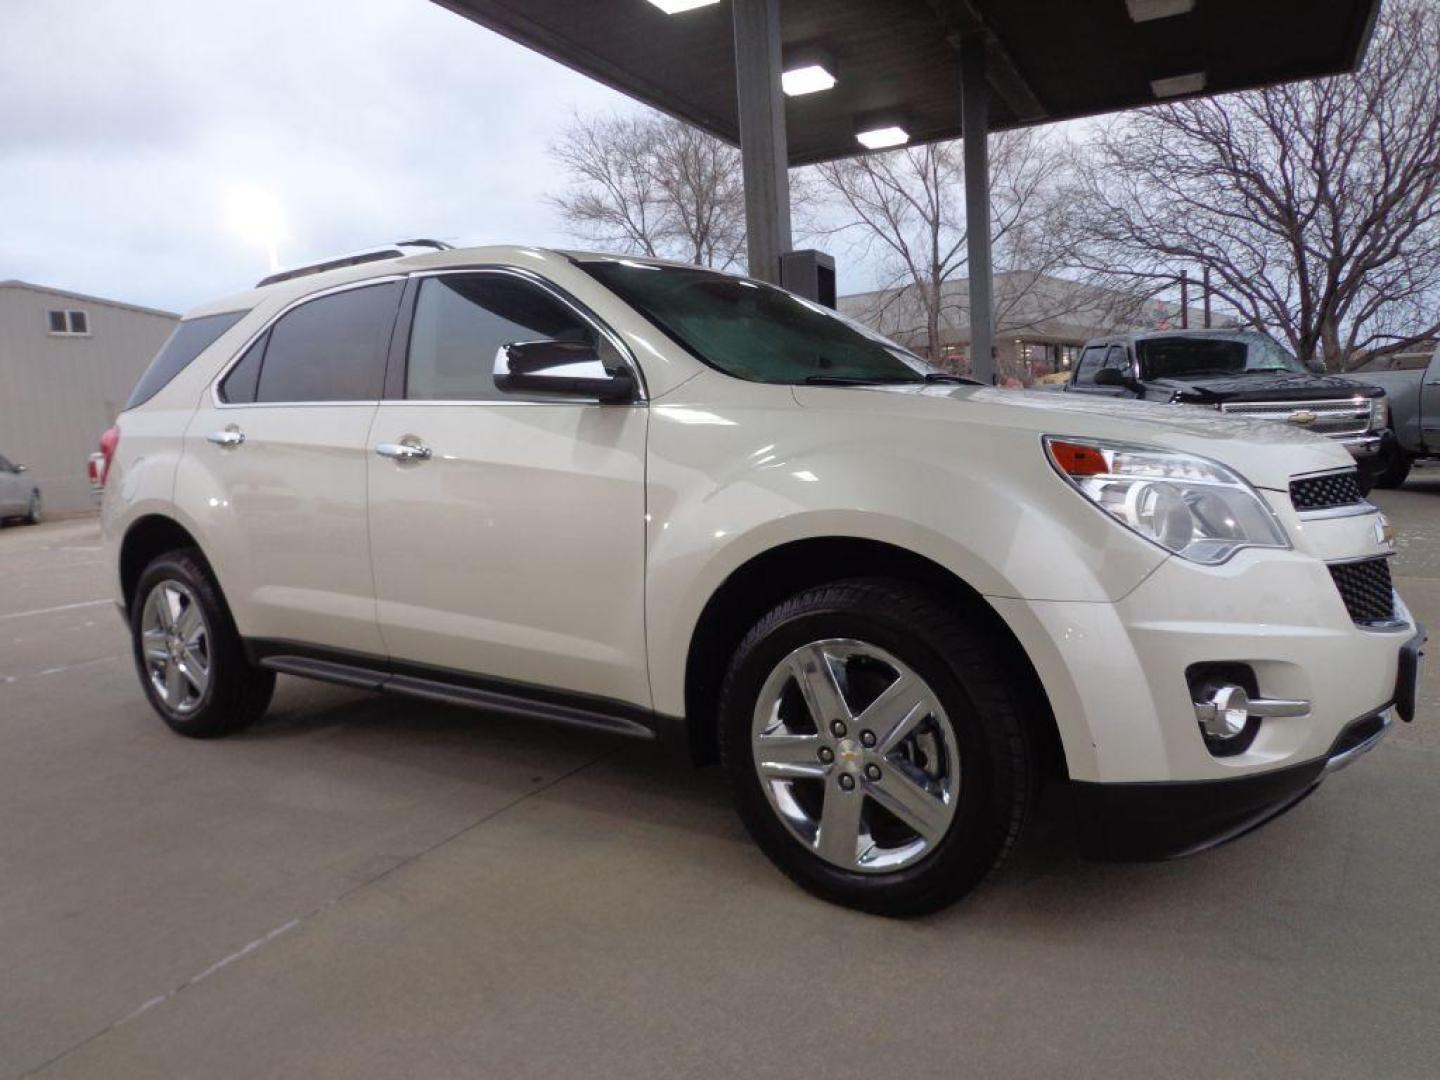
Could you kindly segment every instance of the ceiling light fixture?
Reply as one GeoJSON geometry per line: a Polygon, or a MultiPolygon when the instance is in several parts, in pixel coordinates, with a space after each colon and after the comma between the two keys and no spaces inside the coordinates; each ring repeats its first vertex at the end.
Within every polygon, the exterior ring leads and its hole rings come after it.
{"type": "Polygon", "coordinates": [[[837,82],[836,78],[827,67],[819,63],[811,63],[782,72],[782,89],[787,96],[799,96],[831,89],[837,82]]]}
{"type": "Polygon", "coordinates": [[[719,2],[719,0],[650,0],[648,1],[665,13],[672,15],[699,8],[712,5],[719,2]]]}
{"type": "Polygon", "coordinates": [[[897,123],[880,126],[870,127],[856,132],[856,139],[867,149],[876,150],[899,146],[908,143],[910,136],[908,131],[897,123]]]}
{"type": "Polygon", "coordinates": [[[1126,0],[1126,6],[1132,21],[1139,23],[1169,18],[1191,13],[1195,6],[1195,0],[1126,0]]]}
{"type": "Polygon", "coordinates": [[[1202,71],[1151,80],[1150,85],[1155,98],[1167,98],[1202,92],[1206,86],[1206,74],[1202,71]]]}

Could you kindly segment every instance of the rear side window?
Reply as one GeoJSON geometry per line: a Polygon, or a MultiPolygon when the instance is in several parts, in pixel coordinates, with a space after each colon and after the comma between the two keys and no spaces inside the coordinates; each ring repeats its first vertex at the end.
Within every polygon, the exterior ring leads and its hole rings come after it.
{"type": "MultiPolygon", "coordinates": [[[[326,401],[374,401],[382,396],[385,358],[401,292],[401,283],[392,282],[352,289],[311,300],[282,316],[268,332],[262,355],[254,361],[258,366],[258,381],[253,400],[264,403],[326,401]]],[[[251,362],[251,349],[241,363],[251,362]]]]}
{"type": "Polygon", "coordinates": [[[248,348],[241,360],[232,367],[220,386],[220,398],[223,402],[235,404],[252,403],[256,400],[260,370],[269,336],[268,330],[248,348]]]}
{"type": "Polygon", "coordinates": [[[247,312],[237,311],[181,321],[174,330],[136,385],[124,409],[132,409],[151,399],[199,355],[242,318],[247,312]]]}

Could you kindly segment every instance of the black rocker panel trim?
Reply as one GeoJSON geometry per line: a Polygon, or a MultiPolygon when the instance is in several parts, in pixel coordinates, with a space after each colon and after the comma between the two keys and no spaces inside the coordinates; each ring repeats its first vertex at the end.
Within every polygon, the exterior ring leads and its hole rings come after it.
{"type": "Polygon", "coordinates": [[[251,638],[244,641],[249,662],[283,673],[355,687],[468,706],[511,715],[539,718],[641,739],[670,739],[684,729],[684,722],[626,702],[460,672],[451,669],[391,660],[363,653],[317,647],[291,641],[251,638]]]}

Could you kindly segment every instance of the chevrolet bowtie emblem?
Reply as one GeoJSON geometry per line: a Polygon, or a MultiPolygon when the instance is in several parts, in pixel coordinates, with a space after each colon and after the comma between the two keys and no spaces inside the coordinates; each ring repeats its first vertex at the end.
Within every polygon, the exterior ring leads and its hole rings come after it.
{"type": "Polygon", "coordinates": [[[1303,410],[1292,413],[1288,418],[1288,423],[1304,426],[1312,425],[1318,418],[1315,413],[1307,410],[1303,410]]]}

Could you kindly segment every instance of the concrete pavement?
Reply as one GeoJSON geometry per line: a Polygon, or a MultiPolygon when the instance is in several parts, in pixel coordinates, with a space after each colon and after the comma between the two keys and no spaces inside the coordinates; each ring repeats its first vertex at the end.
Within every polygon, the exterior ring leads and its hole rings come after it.
{"type": "MultiPolygon", "coordinates": [[[[1052,798],[1003,874],[967,902],[929,919],[897,924],[827,906],[798,891],[753,848],[731,812],[717,770],[694,772],[654,748],[537,724],[283,679],[268,721],[238,738],[203,744],[173,737],[144,704],[102,578],[96,526],[90,520],[0,531],[0,1077],[426,1076],[500,1077],[1188,1076],[1427,1077],[1440,1073],[1440,798],[1440,671],[1428,666],[1419,718],[1284,818],[1231,846],[1177,863],[1125,866],[1083,863],[1074,853],[1062,801],[1052,798]]],[[[1440,628],[1440,470],[1420,470],[1407,490],[1378,496],[1401,529],[1400,587],[1421,619],[1440,628]]]]}

